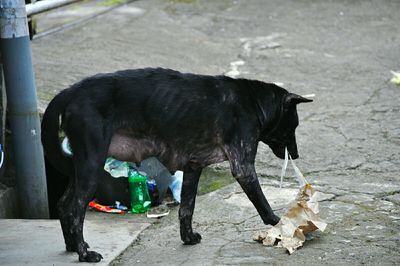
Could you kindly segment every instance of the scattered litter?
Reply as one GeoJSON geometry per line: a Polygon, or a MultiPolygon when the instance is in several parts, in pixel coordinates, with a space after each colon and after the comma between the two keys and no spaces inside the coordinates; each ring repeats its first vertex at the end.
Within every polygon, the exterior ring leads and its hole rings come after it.
{"type": "Polygon", "coordinates": [[[286,36],[286,34],[284,33],[274,33],[267,36],[260,36],[249,38],[241,38],[240,40],[242,44],[242,50],[243,50],[241,54],[243,56],[248,57],[252,54],[253,50],[257,50],[274,49],[279,48],[283,45],[275,40],[286,36]]]}
{"type": "Polygon", "coordinates": [[[264,232],[260,232],[253,236],[253,240],[260,242],[264,245],[268,246],[272,246],[276,244],[280,247],[286,248],[290,254],[302,246],[306,239],[306,234],[318,230],[324,231],[327,225],[325,222],[320,219],[319,214],[318,196],[319,194],[308,182],[294,163],[285,149],[285,161],[282,170],[282,177],[287,167],[287,158],[289,158],[295,170],[296,176],[301,187],[299,193],[286,214],[282,216],[282,217],[278,224],[264,232]]]}
{"type": "Polygon", "coordinates": [[[155,207],[154,207],[150,209],[147,213],[147,217],[150,218],[160,218],[166,216],[170,213],[168,206],[164,205],[160,205],[155,207]]]}
{"type": "Polygon", "coordinates": [[[108,158],[107,158],[104,166],[104,170],[109,173],[112,177],[116,178],[121,177],[128,177],[129,175],[130,166],[128,162],[122,161],[117,160],[111,157],[110,157],[108,158]]]}
{"type": "Polygon", "coordinates": [[[307,98],[314,98],[316,95],[314,93],[310,94],[302,95],[302,97],[307,98]]]}
{"type": "Polygon", "coordinates": [[[0,157],[1,155],[0,164],[0,168],[2,168],[4,160],[4,153],[1,143],[0,146],[0,157]]]}
{"type": "MultiPolygon", "coordinates": [[[[152,218],[159,218],[169,214],[169,210],[167,206],[163,205],[150,209],[152,201],[148,192],[153,196],[158,194],[158,200],[152,199],[156,201],[162,201],[166,192],[169,187],[172,192],[174,200],[180,204],[180,197],[183,179],[183,171],[176,171],[172,177],[165,168],[156,158],[149,158],[141,162],[140,167],[133,163],[119,160],[111,157],[107,158],[103,169],[115,178],[124,177],[128,178],[130,191],[131,207],[131,213],[142,213],[148,211],[147,217],[152,218]],[[151,179],[147,172],[153,175],[151,179]],[[145,169],[146,172],[140,171],[145,169]]],[[[109,213],[124,213],[128,212],[128,208],[117,201],[114,206],[110,206],[102,205],[94,200],[89,203],[89,207],[98,211],[109,213]]],[[[67,156],[73,156],[68,137],[64,137],[61,146],[63,153],[67,156]]],[[[244,61],[231,62],[231,67],[237,67],[244,64],[244,61]]],[[[0,144],[0,168],[1,168],[4,157],[0,144]]]]}
{"type": "Polygon", "coordinates": [[[128,209],[127,207],[122,205],[118,202],[117,201],[115,206],[105,206],[98,203],[94,200],[89,203],[89,207],[90,207],[95,210],[102,212],[109,213],[126,213],[128,209]]]}
{"type": "Polygon", "coordinates": [[[146,181],[147,181],[147,175],[146,173],[130,169],[128,178],[130,195],[131,205],[131,213],[143,213],[149,210],[151,206],[151,200],[149,195],[146,181]]]}
{"type": "Polygon", "coordinates": [[[176,171],[172,177],[172,181],[169,186],[170,189],[173,195],[173,197],[179,204],[181,201],[181,194],[183,178],[183,172],[178,170],[179,171],[176,171]]]}
{"type": "Polygon", "coordinates": [[[272,42],[268,42],[270,43],[260,45],[260,49],[273,49],[281,47],[281,44],[280,43],[271,41],[272,42]]]}
{"type": "Polygon", "coordinates": [[[63,152],[66,156],[71,157],[73,154],[72,150],[70,146],[68,137],[64,137],[64,138],[61,145],[62,149],[63,152]]]}
{"type": "Polygon", "coordinates": [[[128,211],[128,207],[126,206],[125,206],[118,201],[116,201],[114,206],[111,207],[113,207],[120,210],[127,211],[128,211]]]}
{"type": "Polygon", "coordinates": [[[240,75],[241,74],[239,70],[238,69],[239,66],[243,66],[245,63],[244,61],[240,60],[239,61],[235,61],[230,63],[230,70],[224,74],[227,76],[234,78],[240,75]]]}
{"type": "Polygon", "coordinates": [[[391,78],[391,82],[395,84],[396,85],[400,85],[400,72],[391,71],[391,72],[393,75],[392,80],[391,78]]]}
{"type": "Polygon", "coordinates": [[[284,85],[284,83],[280,82],[271,82],[274,84],[278,86],[283,87],[284,85]]]}

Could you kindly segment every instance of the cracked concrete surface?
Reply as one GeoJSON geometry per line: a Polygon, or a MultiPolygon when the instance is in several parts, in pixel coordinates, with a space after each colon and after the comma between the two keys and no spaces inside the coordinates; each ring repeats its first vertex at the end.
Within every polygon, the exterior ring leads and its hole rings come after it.
{"type": "MultiPolygon", "coordinates": [[[[138,264],[145,265],[251,265],[263,264],[280,265],[398,265],[400,261],[400,179],[399,175],[400,147],[400,88],[390,83],[390,70],[400,70],[400,27],[400,1],[367,1],[223,0],[219,1],[203,0],[154,0],[150,1],[137,1],[112,11],[76,28],[38,39],[32,42],[38,90],[42,109],[56,92],[87,75],[119,69],[153,66],[161,66],[188,72],[208,74],[232,73],[236,76],[281,83],[288,90],[301,94],[316,93],[315,103],[298,106],[300,125],[297,132],[300,157],[297,164],[317,190],[329,195],[320,205],[322,215],[329,224],[326,232],[313,234],[302,249],[289,256],[282,249],[264,247],[252,240],[252,233],[265,228],[253,207],[249,205],[236,184],[199,197],[197,202],[193,227],[203,235],[202,243],[195,246],[183,246],[180,242],[176,209],[145,231],[112,265],[138,264]],[[134,14],[127,12],[132,8],[143,11],[134,14]]],[[[283,190],[276,189],[282,161],[274,157],[267,146],[260,144],[256,161],[256,167],[267,196],[278,213],[283,214],[296,188],[294,178],[286,177],[283,190]]],[[[227,164],[221,164],[218,169],[227,169],[227,164]]]]}
{"type": "MultiPolygon", "coordinates": [[[[398,261],[398,223],[400,218],[398,208],[392,203],[374,196],[344,191],[336,191],[341,194],[325,193],[320,204],[321,214],[329,224],[327,229],[324,233],[318,232],[309,235],[304,247],[291,255],[286,254],[284,250],[272,247],[265,247],[251,240],[252,235],[266,228],[262,223],[257,213],[248,201],[238,185],[233,184],[223,189],[202,196],[198,198],[194,219],[194,226],[203,236],[202,243],[196,246],[182,246],[179,239],[179,223],[177,217],[177,209],[153,228],[142,233],[139,239],[118,258],[111,265],[127,265],[134,262],[149,265],[257,265],[261,264],[276,265],[318,265],[322,264],[335,265],[363,264],[374,265],[396,265],[398,261]]],[[[293,184],[285,183],[283,189],[278,189],[278,182],[262,178],[263,188],[273,207],[279,214],[283,214],[287,209],[287,200],[293,200],[298,189],[293,184]]],[[[324,191],[324,187],[318,186],[318,191],[324,191]]]]}

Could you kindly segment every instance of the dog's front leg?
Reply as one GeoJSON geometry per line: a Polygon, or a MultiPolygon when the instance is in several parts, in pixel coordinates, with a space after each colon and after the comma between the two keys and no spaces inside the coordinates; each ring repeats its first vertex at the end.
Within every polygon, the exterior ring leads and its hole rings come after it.
{"type": "Polygon", "coordinates": [[[231,168],[232,174],[238,182],[246,194],[249,199],[253,204],[258,212],[264,223],[274,225],[278,223],[280,219],[279,217],[275,215],[263,193],[257,176],[255,170],[254,164],[255,152],[257,149],[253,147],[252,149],[231,148],[227,149],[227,151],[231,168]],[[246,150],[250,150],[254,152],[254,154],[250,154],[246,153],[246,150]]]}
{"type": "Polygon", "coordinates": [[[192,218],[195,205],[195,201],[199,179],[202,171],[201,167],[191,165],[185,166],[184,172],[182,188],[181,195],[181,202],[179,211],[180,229],[180,233],[182,241],[187,245],[193,245],[199,243],[201,240],[201,235],[193,231],[192,226],[192,218]]]}
{"type": "Polygon", "coordinates": [[[279,222],[280,218],[275,215],[263,193],[261,188],[253,166],[248,165],[244,165],[240,172],[245,174],[239,174],[234,176],[246,194],[257,210],[264,223],[267,224],[275,225],[279,222]]]}

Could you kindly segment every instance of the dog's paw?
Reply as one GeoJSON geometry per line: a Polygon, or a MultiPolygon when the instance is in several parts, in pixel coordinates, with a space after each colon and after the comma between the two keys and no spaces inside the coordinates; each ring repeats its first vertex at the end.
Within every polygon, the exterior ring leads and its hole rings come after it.
{"type": "Polygon", "coordinates": [[[94,251],[88,251],[82,254],[79,254],[79,261],[82,262],[98,262],[102,259],[103,259],[102,255],[94,251]]]}
{"type": "Polygon", "coordinates": [[[202,238],[200,234],[196,232],[192,232],[194,233],[186,234],[183,238],[182,236],[182,241],[183,241],[185,245],[194,245],[200,243],[202,238]]]}
{"type": "Polygon", "coordinates": [[[266,224],[270,224],[270,225],[274,226],[280,221],[280,217],[279,217],[275,215],[274,215],[270,218],[269,218],[267,222],[266,223],[266,224]]]}

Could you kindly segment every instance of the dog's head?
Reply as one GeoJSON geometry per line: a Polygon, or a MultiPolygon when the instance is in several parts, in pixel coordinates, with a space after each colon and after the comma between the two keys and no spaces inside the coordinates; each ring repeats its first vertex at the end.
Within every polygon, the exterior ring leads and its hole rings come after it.
{"type": "Polygon", "coordinates": [[[298,153],[295,134],[295,130],[299,123],[296,106],[300,103],[305,102],[312,102],[312,100],[303,97],[292,93],[289,93],[282,97],[284,97],[280,107],[280,110],[275,118],[272,126],[262,133],[261,140],[269,146],[277,157],[284,159],[285,157],[285,147],[287,147],[289,153],[293,160],[298,158],[298,153]]]}

